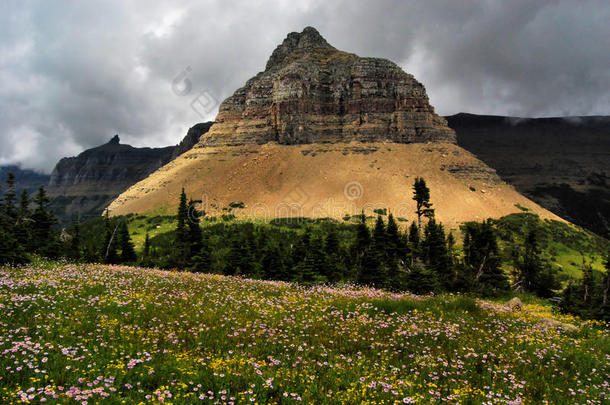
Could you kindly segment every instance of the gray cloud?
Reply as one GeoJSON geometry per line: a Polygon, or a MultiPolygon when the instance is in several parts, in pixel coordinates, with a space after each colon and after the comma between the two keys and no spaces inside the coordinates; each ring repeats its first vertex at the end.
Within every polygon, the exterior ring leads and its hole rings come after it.
{"type": "Polygon", "coordinates": [[[26,2],[9,0],[0,18],[0,164],[20,163],[25,167],[49,171],[58,159],[107,141],[115,132],[120,134],[123,142],[138,146],[159,146],[177,143],[193,123],[214,118],[217,109],[205,110],[202,118],[189,105],[202,89],[220,102],[264,66],[269,55],[290,31],[299,31],[308,24],[316,27],[334,47],[359,54],[392,59],[425,84],[433,106],[443,115],[461,111],[518,116],[583,115],[610,114],[610,5],[605,1],[448,1],[357,1],[353,0],[296,2],[288,1],[248,2],[207,1],[100,1],[26,2]],[[191,83],[190,93],[180,96],[181,85],[191,83]]]}

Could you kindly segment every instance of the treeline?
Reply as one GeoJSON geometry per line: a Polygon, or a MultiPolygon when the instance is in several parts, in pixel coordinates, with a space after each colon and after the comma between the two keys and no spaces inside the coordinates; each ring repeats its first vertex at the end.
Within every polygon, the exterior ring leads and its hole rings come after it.
{"type": "Polygon", "coordinates": [[[588,264],[583,264],[583,278],[569,283],[562,293],[554,266],[543,256],[537,230],[531,227],[522,242],[511,245],[510,257],[503,256],[498,241],[497,230],[492,221],[466,223],[462,227],[462,244],[458,248],[454,235],[436,221],[428,187],[423,179],[416,179],[413,190],[417,218],[405,231],[401,230],[391,213],[384,219],[380,214],[375,218],[357,215],[357,224],[345,224],[330,220],[277,219],[269,223],[207,220],[203,228],[200,222],[206,217],[182,191],[176,219],[176,230],[151,237],[147,234],[141,251],[137,255],[130,236],[126,217],[112,218],[107,216],[80,225],[77,219],[67,231],[57,232],[53,230],[54,219],[48,208],[48,199],[42,187],[31,202],[25,192],[18,203],[14,191],[14,178],[9,176],[6,192],[0,206],[2,217],[0,262],[27,263],[29,252],[51,258],[63,257],[76,261],[128,264],[276,280],[292,281],[301,283],[350,282],[398,291],[406,290],[416,293],[464,292],[487,296],[498,296],[512,291],[532,293],[545,298],[552,298],[562,294],[560,305],[563,310],[589,318],[609,319],[610,254],[605,263],[606,273],[595,275],[588,264]],[[371,228],[366,220],[375,222],[371,228]]]}
{"type": "Polygon", "coordinates": [[[81,238],[81,226],[76,216],[69,231],[57,229],[58,221],[49,207],[50,201],[42,185],[32,199],[27,190],[23,190],[18,199],[15,192],[15,178],[13,173],[9,173],[6,181],[5,190],[0,189],[0,264],[24,264],[30,262],[32,255],[53,259],[61,258],[74,261],[137,264],[137,256],[129,234],[126,219],[112,221],[107,215],[104,219],[105,230],[95,233],[104,237],[103,241],[94,240],[84,244],[81,238]]]}
{"type": "Polygon", "coordinates": [[[15,190],[15,177],[11,171],[7,177],[5,190],[0,201],[0,263],[22,264],[29,262],[31,253],[50,258],[57,258],[63,255],[63,247],[58,234],[54,228],[56,220],[48,208],[50,201],[43,186],[41,186],[32,201],[27,190],[23,190],[18,199],[15,190]]]}

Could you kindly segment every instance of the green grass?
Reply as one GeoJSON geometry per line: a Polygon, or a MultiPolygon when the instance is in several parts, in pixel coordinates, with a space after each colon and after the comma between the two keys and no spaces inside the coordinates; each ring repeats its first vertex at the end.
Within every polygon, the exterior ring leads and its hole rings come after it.
{"type": "Polygon", "coordinates": [[[525,295],[523,312],[511,312],[499,301],[487,301],[459,295],[417,296],[350,287],[302,286],[211,275],[172,272],[115,266],[65,264],[38,262],[27,268],[0,267],[0,397],[0,403],[39,402],[44,398],[50,403],[191,403],[304,403],[385,404],[414,402],[481,403],[606,403],[610,398],[610,338],[610,331],[600,323],[556,314],[548,303],[525,295]],[[552,318],[580,326],[574,333],[541,326],[542,318],[552,318]]]}
{"type": "Polygon", "coordinates": [[[493,221],[496,227],[507,257],[508,257],[512,246],[522,244],[529,229],[536,229],[541,241],[544,255],[548,258],[550,262],[556,264],[564,275],[577,278],[581,276],[583,262],[590,263],[594,270],[604,272],[603,260],[610,250],[610,241],[574,225],[554,220],[542,220],[534,214],[524,213],[522,214],[512,214],[493,221]]]}

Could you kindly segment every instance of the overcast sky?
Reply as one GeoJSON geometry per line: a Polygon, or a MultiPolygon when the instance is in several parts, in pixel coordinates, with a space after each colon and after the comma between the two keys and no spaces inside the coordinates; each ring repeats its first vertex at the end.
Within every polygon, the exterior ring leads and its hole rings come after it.
{"type": "Polygon", "coordinates": [[[384,1],[331,0],[309,1],[128,1],[124,0],[52,1],[4,0],[0,20],[0,164],[19,163],[25,167],[49,172],[60,157],[76,155],[82,150],[105,142],[118,132],[122,142],[138,146],[163,146],[177,143],[194,123],[213,119],[217,111],[216,100],[221,101],[263,68],[272,50],[292,31],[300,31],[307,25],[315,26],[333,47],[365,56],[385,57],[397,63],[423,83],[437,112],[443,115],[465,112],[520,116],[610,115],[610,2],[577,0],[555,1],[510,0],[384,1]]]}

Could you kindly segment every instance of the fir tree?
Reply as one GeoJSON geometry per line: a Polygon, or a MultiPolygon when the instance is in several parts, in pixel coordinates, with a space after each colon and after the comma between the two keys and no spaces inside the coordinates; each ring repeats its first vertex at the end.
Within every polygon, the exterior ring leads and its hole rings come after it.
{"type": "Polygon", "coordinates": [[[81,252],[80,229],[80,225],[78,215],[76,215],[73,220],[72,233],[71,238],[68,244],[67,251],[67,256],[71,259],[78,262],[81,258],[81,252]]]}
{"type": "MultiPolygon", "coordinates": [[[[14,192],[14,176],[11,181],[11,175],[9,172],[9,180],[7,180],[7,191],[3,199],[0,199],[0,263],[4,263],[19,264],[27,262],[29,259],[23,247],[18,241],[15,235],[14,192]]],[[[0,189],[0,196],[2,195],[0,189]]]]}
{"type": "Polygon", "coordinates": [[[15,177],[13,172],[9,172],[7,177],[6,184],[6,191],[4,194],[4,200],[3,209],[6,222],[6,225],[10,226],[10,230],[12,231],[17,221],[16,200],[15,181],[15,177]]]}
{"type": "Polygon", "coordinates": [[[436,273],[429,269],[427,269],[419,263],[415,263],[411,268],[407,275],[407,281],[406,281],[408,290],[416,294],[422,294],[439,291],[439,286],[436,273]]]}
{"type": "Polygon", "coordinates": [[[35,252],[48,257],[57,257],[59,254],[59,243],[53,230],[53,226],[56,222],[54,217],[48,208],[50,201],[43,186],[40,187],[34,199],[35,208],[32,217],[32,245],[35,252]]]}
{"type": "Polygon", "coordinates": [[[486,295],[495,295],[509,289],[508,278],[501,268],[501,261],[499,255],[499,249],[494,229],[490,221],[486,221],[481,223],[470,222],[465,225],[464,232],[464,259],[465,269],[471,278],[470,282],[474,289],[486,295]]]}
{"type": "Polygon", "coordinates": [[[210,273],[212,270],[212,258],[209,250],[204,243],[199,253],[193,257],[193,264],[190,271],[197,272],[201,272],[210,273]]]}
{"type": "Polygon", "coordinates": [[[319,275],[323,275],[328,274],[326,258],[323,248],[323,242],[320,236],[315,236],[310,239],[309,248],[304,259],[298,267],[299,280],[306,283],[317,281],[319,275]]]}
{"type": "Polygon", "coordinates": [[[142,254],[143,258],[148,259],[150,256],[150,240],[148,230],[145,235],[145,239],[144,243],[143,250],[142,254]]]}
{"type": "Polygon", "coordinates": [[[387,237],[385,224],[381,216],[378,214],[373,233],[373,242],[380,251],[384,252],[387,244],[387,237]]]}
{"type": "Polygon", "coordinates": [[[20,198],[19,207],[17,213],[17,222],[15,230],[15,235],[19,244],[24,247],[25,250],[31,249],[31,236],[32,214],[30,207],[30,202],[28,192],[24,189],[21,194],[20,198]]]}
{"type": "Polygon", "coordinates": [[[336,282],[341,280],[345,271],[342,261],[342,256],[340,250],[339,236],[335,227],[333,227],[327,235],[324,243],[324,247],[327,263],[327,274],[325,274],[329,282],[336,282]]]}
{"type": "Polygon", "coordinates": [[[431,218],[434,216],[434,210],[430,207],[432,207],[432,203],[430,201],[430,191],[426,184],[425,179],[417,177],[414,182],[413,189],[414,194],[413,199],[416,203],[416,212],[418,219],[418,227],[421,228],[421,217],[424,216],[431,218]]]}
{"type": "Polygon", "coordinates": [[[398,259],[400,256],[400,248],[403,241],[402,241],[399,229],[397,224],[391,212],[388,217],[388,221],[386,230],[387,236],[387,247],[388,255],[394,258],[398,259]]]}
{"type": "Polygon", "coordinates": [[[271,280],[287,280],[288,276],[282,253],[278,244],[274,243],[267,243],[263,250],[261,261],[264,277],[271,280]]]}
{"type": "Polygon", "coordinates": [[[366,250],[362,259],[359,275],[359,283],[379,287],[385,287],[387,280],[385,253],[386,234],[385,225],[381,216],[378,216],[373,233],[373,237],[371,242],[366,250]]]}
{"type": "Polygon", "coordinates": [[[148,230],[145,235],[145,238],[142,250],[140,256],[140,265],[144,267],[153,267],[155,264],[153,248],[148,230]]]}
{"type": "Polygon", "coordinates": [[[306,228],[303,234],[297,241],[297,242],[292,249],[292,261],[294,266],[298,266],[302,262],[304,261],[310,246],[311,234],[309,228],[306,228]]]}
{"type": "Polygon", "coordinates": [[[583,263],[582,274],[583,272],[581,286],[582,284],[582,300],[585,305],[589,305],[591,303],[594,286],[593,271],[591,265],[588,263],[583,263]]]}
{"type": "Polygon", "coordinates": [[[409,229],[408,241],[409,245],[410,261],[412,265],[419,256],[420,246],[420,238],[419,229],[416,223],[412,222],[409,229]]]}
{"type": "Polygon", "coordinates": [[[428,268],[436,273],[437,279],[441,287],[446,290],[451,290],[454,276],[451,267],[451,261],[448,250],[443,226],[439,224],[432,218],[426,225],[424,229],[424,237],[421,244],[422,255],[424,262],[428,268]]]}
{"type": "Polygon", "coordinates": [[[601,299],[600,314],[599,318],[606,321],[610,321],[610,266],[610,251],[606,257],[604,264],[605,270],[601,287],[602,288],[601,295],[601,299]]]}
{"type": "Polygon", "coordinates": [[[516,290],[536,293],[539,296],[547,298],[553,296],[553,290],[559,288],[552,267],[547,261],[543,259],[536,230],[530,229],[527,234],[524,244],[523,254],[518,254],[514,261],[515,271],[516,290]]]}
{"type": "Polygon", "coordinates": [[[104,224],[105,230],[104,243],[101,248],[100,256],[101,256],[103,262],[109,264],[115,264],[119,262],[119,257],[117,251],[117,237],[116,233],[119,225],[113,225],[110,219],[108,210],[106,210],[104,217],[104,224]]]}
{"type": "Polygon", "coordinates": [[[602,305],[607,306],[610,302],[609,298],[610,292],[610,253],[609,251],[604,262],[604,268],[606,271],[604,275],[604,281],[602,285],[603,286],[602,297],[602,305]]]}
{"type": "Polygon", "coordinates": [[[231,243],[231,248],[229,254],[227,266],[225,274],[230,275],[238,275],[251,276],[255,270],[253,253],[247,235],[235,234],[231,243]]]}
{"type": "Polygon", "coordinates": [[[185,269],[190,265],[191,259],[191,247],[189,229],[188,225],[189,221],[189,210],[187,202],[187,198],[183,187],[182,189],[179,202],[177,217],[177,223],[175,235],[175,242],[173,248],[173,253],[170,262],[172,265],[181,269],[185,269]]]}
{"type": "Polygon", "coordinates": [[[361,280],[364,269],[364,264],[365,256],[369,249],[371,242],[371,238],[369,230],[366,223],[366,217],[363,211],[360,216],[360,221],[357,227],[356,234],[356,238],[351,248],[351,256],[357,279],[361,280]]]}
{"type": "Polygon", "coordinates": [[[190,253],[191,257],[198,255],[203,247],[202,238],[202,234],[200,226],[200,214],[204,214],[198,211],[196,207],[194,202],[191,200],[189,203],[188,231],[189,237],[190,253]]]}
{"type": "Polygon", "coordinates": [[[122,220],[119,227],[118,236],[121,250],[120,259],[122,263],[132,263],[136,262],[137,258],[133,243],[130,236],[126,220],[122,220]]]}

